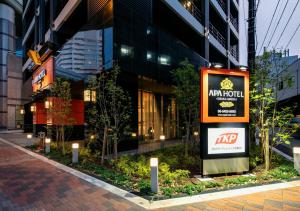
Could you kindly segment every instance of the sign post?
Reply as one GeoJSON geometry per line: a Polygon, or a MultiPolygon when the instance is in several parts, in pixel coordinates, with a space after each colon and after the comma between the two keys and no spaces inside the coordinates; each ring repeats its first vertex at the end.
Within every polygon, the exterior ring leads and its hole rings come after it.
{"type": "Polygon", "coordinates": [[[249,73],[244,71],[202,68],[200,72],[200,113],[201,131],[200,135],[201,167],[201,171],[202,175],[206,175],[236,172],[242,172],[249,171],[249,136],[248,132],[249,128],[249,73]]]}

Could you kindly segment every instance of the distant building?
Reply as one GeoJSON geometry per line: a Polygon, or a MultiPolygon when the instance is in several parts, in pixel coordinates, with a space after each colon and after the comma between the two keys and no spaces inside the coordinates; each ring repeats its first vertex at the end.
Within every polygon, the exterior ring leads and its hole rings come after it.
{"type": "Polygon", "coordinates": [[[300,99],[300,58],[299,58],[291,64],[285,69],[281,71],[278,75],[278,93],[277,98],[279,102],[279,104],[283,105],[294,106],[292,105],[297,105],[297,107],[296,114],[300,115],[300,109],[299,105],[300,99]]]}
{"type": "Polygon", "coordinates": [[[86,74],[91,73],[95,74],[102,66],[102,30],[93,30],[89,31],[85,31],[79,32],[66,43],[60,51],[59,55],[56,58],[56,67],[60,68],[74,71],[74,72],[86,74]]]}
{"type": "Polygon", "coordinates": [[[20,40],[21,34],[21,21],[22,5],[22,1],[10,0],[0,0],[0,130],[13,129],[21,127],[22,117],[19,112],[22,99],[21,95],[22,75],[22,61],[21,57],[17,57],[22,53],[20,40]]]}

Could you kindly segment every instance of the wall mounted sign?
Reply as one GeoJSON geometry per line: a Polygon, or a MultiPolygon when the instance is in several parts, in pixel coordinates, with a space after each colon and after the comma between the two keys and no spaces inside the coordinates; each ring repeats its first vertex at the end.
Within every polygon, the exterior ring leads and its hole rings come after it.
{"type": "Polygon", "coordinates": [[[200,113],[201,122],[207,123],[222,122],[249,122],[249,73],[243,71],[221,70],[202,69],[201,74],[201,114],[200,113]]]}
{"type": "Polygon", "coordinates": [[[37,92],[38,91],[46,88],[51,84],[53,83],[54,77],[54,61],[53,57],[50,57],[33,73],[32,78],[32,84],[33,92],[37,92]]]}
{"type": "Polygon", "coordinates": [[[245,128],[208,128],[208,154],[217,154],[236,153],[240,153],[245,152],[245,128]]]}

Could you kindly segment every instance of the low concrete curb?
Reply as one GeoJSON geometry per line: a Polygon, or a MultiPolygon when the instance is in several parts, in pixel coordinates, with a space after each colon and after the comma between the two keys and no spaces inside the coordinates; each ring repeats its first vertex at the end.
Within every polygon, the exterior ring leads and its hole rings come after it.
{"type": "Polygon", "coordinates": [[[236,189],[232,190],[228,190],[211,193],[201,194],[197,195],[178,198],[169,199],[157,201],[149,201],[141,197],[135,195],[129,192],[102,181],[79,171],[71,168],[49,159],[43,156],[26,149],[13,143],[7,141],[1,138],[0,137],[0,141],[20,150],[34,157],[35,158],[52,165],[79,178],[80,178],[98,187],[102,188],[139,206],[145,209],[155,209],[176,206],[182,205],[202,202],[220,199],[251,194],[268,191],[288,188],[300,186],[300,180],[289,182],[274,184],[263,185],[259,186],[236,189]]]}

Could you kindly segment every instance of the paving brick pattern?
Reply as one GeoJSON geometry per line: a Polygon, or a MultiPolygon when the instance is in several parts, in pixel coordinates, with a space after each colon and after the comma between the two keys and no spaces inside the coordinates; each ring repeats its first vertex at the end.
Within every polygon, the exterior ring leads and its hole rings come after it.
{"type": "Polygon", "coordinates": [[[128,201],[117,196],[105,190],[95,186],[70,174],[58,169],[50,164],[40,161],[21,151],[3,143],[0,140],[0,210],[86,210],[142,210],[141,208],[128,201]]]}
{"type": "MultiPolygon", "coordinates": [[[[115,210],[119,211],[128,210],[143,210],[142,208],[101,188],[95,186],[55,167],[49,164],[39,160],[17,149],[0,141],[0,210],[85,210],[83,211],[92,210],[115,210]]],[[[237,197],[173,207],[157,209],[163,211],[188,210],[194,211],[195,210],[300,210],[300,187],[290,188],[264,192],[237,197]]]]}
{"type": "Polygon", "coordinates": [[[256,210],[263,210],[267,211],[278,210],[282,210],[287,211],[285,210],[295,211],[300,210],[300,187],[292,187],[294,188],[283,189],[264,192],[237,197],[221,199],[221,200],[210,201],[201,203],[197,203],[189,205],[167,208],[162,210],[166,211],[187,210],[193,211],[196,210],[229,210],[227,211],[241,210],[246,211],[251,210],[255,211],[256,210]]]}

